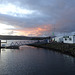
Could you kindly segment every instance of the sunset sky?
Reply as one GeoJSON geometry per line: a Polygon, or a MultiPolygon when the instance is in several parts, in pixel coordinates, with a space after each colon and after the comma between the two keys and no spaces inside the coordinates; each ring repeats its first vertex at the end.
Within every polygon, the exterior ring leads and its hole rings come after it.
{"type": "Polygon", "coordinates": [[[51,32],[56,32],[56,34],[62,34],[66,32],[67,33],[74,33],[75,31],[75,0],[0,0],[0,35],[18,35],[33,36],[49,36],[53,33],[51,32]]]}

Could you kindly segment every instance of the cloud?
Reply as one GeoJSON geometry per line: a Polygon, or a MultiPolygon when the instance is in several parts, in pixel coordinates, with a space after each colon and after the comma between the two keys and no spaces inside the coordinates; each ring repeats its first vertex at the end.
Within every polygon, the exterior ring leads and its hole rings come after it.
{"type": "Polygon", "coordinates": [[[17,35],[19,35],[17,34],[28,36],[41,36],[46,34],[53,29],[49,26],[51,25],[44,25],[39,27],[33,27],[35,28],[32,27],[28,28],[16,29],[11,29],[13,30],[9,29],[10,32],[10,30],[14,32],[15,30],[17,35]]]}
{"type": "Polygon", "coordinates": [[[74,32],[75,30],[75,17],[74,12],[75,14],[75,8],[71,8],[66,10],[65,11],[62,15],[59,21],[57,21],[57,25],[56,29],[61,32],[74,32]]]}
{"type": "Polygon", "coordinates": [[[34,34],[41,36],[39,35],[44,35],[46,33],[48,35],[50,35],[50,32],[53,32],[54,28],[54,24],[55,26],[55,31],[57,32],[61,32],[61,33],[66,31],[67,32],[73,32],[75,31],[74,27],[75,29],[75,14],[74,16],[75,12],[75,0],[14,0],[16,1],[10,0],[3,0],[3,1],[1,0],[0,5],[2,4],[6,5],[11,4],[16,6],[15,9],[16,7],[16,11],[18,8],[24,10],[33,11],[33,13],[29,14],[27,14],[19,13],[18,10],[17,13],[13,11],[12,13],[7,13],[5,14],[0,12],[0,23],[2,23],[16,27],[15,28],[14,30],[21,32],[20,34],[29,33],[26,35],[36,35],[34,34]],[[43,30],[44,25],[46,25],[47,29],[45,27],[45,30],[43,30]],[[16,16],[13,15],[16,14],[16,16]],[[39,29],[40,28],[42,29],[39,29]],[[49,29],[50,28],[52,29],[49,29]]]}

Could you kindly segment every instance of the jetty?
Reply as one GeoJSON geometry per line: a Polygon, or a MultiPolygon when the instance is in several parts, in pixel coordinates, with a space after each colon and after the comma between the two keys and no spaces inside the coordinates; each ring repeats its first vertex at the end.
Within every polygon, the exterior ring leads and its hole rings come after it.
{"type": "Polygon", "coordinates": [[[43,39],[48,39],[50,37],[32,37],[20,36],[16,36],[4,35],[0,35],[0,48],[4,48],[17,49],[21,46],[25,45],[29,45],[35,43],[39,41],[39,42],[45,40],[43,39]],[[7,45],[7,40],[11,40],[9,41],[13,40],[12,41],[9,46],[1,46],[2,43],[6,43],[7,45]],[[2,42],[1,40],[6,40],[6,42],[2,42]],[[14,42],[15,39],[16,42],[14,42]],[[26,40],[26,41],[22,41],[25,40],[26,40]],[[28,40],[29,41],[27,41],[27,40],[28,40]]]}

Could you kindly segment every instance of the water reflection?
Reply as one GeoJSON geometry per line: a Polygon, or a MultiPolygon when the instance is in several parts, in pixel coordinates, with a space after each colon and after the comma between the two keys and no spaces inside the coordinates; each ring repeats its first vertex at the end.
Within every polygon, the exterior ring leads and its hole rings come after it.
{"type": "Polygon", "coordinates": [[[67,62],[71,62],[71,64],[75,64],[75,61],[74,63],[75,58],[71,57],[73,56],[65,55],[63,54],[64,59],[67,64],[69,63],[67,62]]]}
{"type": "Polygon", "coordinates": [[[21,46],[19,50],[17,49],[13,50],[15,49],[10,49],[0,50],[0,74],[15,75],[70,75],[74,74],[75,75],[75,58],[72,57],[67,55],[62,54],[55,52],[45,49],[37,48],[26,46],[21,46]]]}

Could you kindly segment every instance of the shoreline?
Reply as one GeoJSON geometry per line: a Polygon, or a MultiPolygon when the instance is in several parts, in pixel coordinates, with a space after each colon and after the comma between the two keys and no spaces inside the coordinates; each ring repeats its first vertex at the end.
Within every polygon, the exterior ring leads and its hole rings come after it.
{"type": "Polygon", "coordinates": [[[30,46],[33,46],[39,48],[43,48],[47,49],[58,52],[68,55],[75,57],[75,44],[69,44],[61,43],[51,42],[53,43],[43,44],[38,44],[40,43],[36,44],[38,43],[32,44],[28,45],[30,46]]]}

